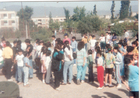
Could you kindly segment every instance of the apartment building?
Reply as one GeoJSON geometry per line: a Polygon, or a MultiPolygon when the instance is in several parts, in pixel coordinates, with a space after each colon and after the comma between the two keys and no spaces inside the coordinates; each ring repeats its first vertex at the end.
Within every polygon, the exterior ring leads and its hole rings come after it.
{"type": "Polygon", "coordinates": [[[18,29],[19,29],[19,18],[20,17],[16,16],[16,12],[14,11],[7,11],[6,9],[2,9],[1,11],[0,9],[0,29],[10,28],[14,30],[14,31],[18,29]]]}
{"type": "MultiPolygon", "coordinates": [[[[49,17],[33,17],[32,19],[36,26],[37,25],[38,27],[42,27],[49,28],[49,17]]],[[[51,19],[55,22],[57,21],[60,22],[64,22],[66,18],[64,17],[54,17],[51,19]]]]}

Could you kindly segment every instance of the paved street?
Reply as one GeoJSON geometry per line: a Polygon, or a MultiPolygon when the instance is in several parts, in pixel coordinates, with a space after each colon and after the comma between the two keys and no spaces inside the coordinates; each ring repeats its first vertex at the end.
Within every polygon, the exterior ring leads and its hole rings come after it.
{"type": "MultiPolygon", "coordinates": [[[[61,85],[60,87],[61,91],[57,91],[52,88],[53,84],[49,85],[45,84],[42,83],[41,78],[41,74],[36,74],[36,70],[34,70],[35,74],[34,73],[34,78],[29,80],[29,83],[32,85],[29,87],[23,87],[23,84],[19,85],[20,89],[20,96],[22,96],[22,98],[128,98],[128,92],[123,84],[121,89],[118,89],[115,87],[112,88],[106,87],[104,89],[100,90],[96,90],[96,89],[98,86],[97,78],[96,78],[95,79],[95,83],[93,84],[89,84],[87,81],[87,74],[86,77],[86,82],[80,85],[77,85],[75,80],[76,76],[75,78],[77,72],[76,71],[76,66],[73,66],[73,70],[74,80],[71,85],[67,84],[68,85],[61,85]]],[[[0,81],[5,80],[6,80],[4,76],[0,76],[0,81]]],[[[96,69],[94,69],[95,77],[96,77],[96,73],[96,69]]],[[[116,83],[117,82],[113,80],[113,84],[115,85],[116,83]]]]}

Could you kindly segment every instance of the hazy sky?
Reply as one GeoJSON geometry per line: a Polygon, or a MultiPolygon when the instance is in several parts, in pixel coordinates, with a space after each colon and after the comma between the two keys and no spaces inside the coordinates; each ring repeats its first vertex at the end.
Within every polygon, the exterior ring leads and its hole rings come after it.
{"type": "MultiPolygon", "coordinates": [[[[93,6],[96,4],[97,9],[100,10],[110,10],[112,3],[112,1],[101,1],[97,2],[57,2],[59,3],[55,2],[23,2],[23,6],[39,6],[54,7],[74,7],[78,6],[80,7],[85,6],[86,9],[89,10],[93,9],[93,6]]],[[[12,5],[21,5],[21,2],[0,2],[0,9],[2,9],[4,7],[12,5]]],[[[120,2],[122,1],[115,1],[115,10],[119,10],[120,8],[121,3],[120,2]]],[[[133,7],[137,6],[138,9],[138,1],[131,1],[130,5],[133,5],[133,7]]]]}

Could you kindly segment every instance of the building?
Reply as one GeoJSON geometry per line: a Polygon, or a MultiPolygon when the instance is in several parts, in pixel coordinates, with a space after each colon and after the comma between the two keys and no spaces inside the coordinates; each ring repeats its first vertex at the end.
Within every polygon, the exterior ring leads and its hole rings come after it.
{"type": "Polygon", "coordinates": [[[18,29],[19,29],[19,18],[20,17],[16,16],[16,12],[14,11],[8,11],[4,8],[5,9],[0,10],[0,29],[10,28],[14,30],[14,31],[18,29]]]}
{"type": "MultiPolygon", "coordinates": [[[[49,17],[33,17],[31,18],[35,24],[36,25],[39,27],[42,27],[49,28],[49,17]]],[[[51,19],[55,22],[57,21],[60,22],[64,22],[66,18],[64,17],[56,17],[58,16],[54,17],[51,19]]]]}

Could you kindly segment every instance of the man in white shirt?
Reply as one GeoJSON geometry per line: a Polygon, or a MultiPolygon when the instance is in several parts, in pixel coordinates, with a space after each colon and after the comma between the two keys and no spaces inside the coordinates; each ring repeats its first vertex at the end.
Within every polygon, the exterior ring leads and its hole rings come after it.
{"type": "Polygon", "coordinates": [[[52,39],[53,40],[52,43],[53,49],[55,46],[55,42],[56,38],[53,34],[52,39]]]}
{"type": "Polygon", "coordinates": [[[106,32],[106,44],[109,44],[110,38],[110,34],[109,36],[108,32],[106,32]]]}
{"type": "Polygon", "coordinates": [[[124,42],[125,40],[126,44],[129,39],[129,34],[125,28],[124,30],[125,33],[124,38],[125,36],[124,42]]]}
{"type": "Polygon", "coordinates": [[[94,50],[95,48],[95,43],[98,42],[94,39],[96,38],[95,35],[92,35],[92,39],[89,41],[91,50],[94,50]]]}

